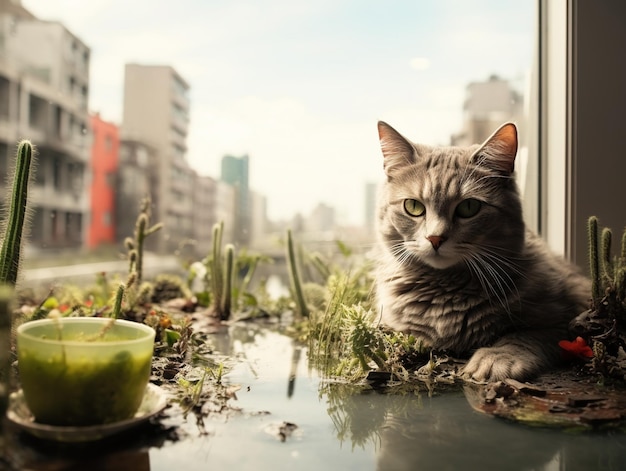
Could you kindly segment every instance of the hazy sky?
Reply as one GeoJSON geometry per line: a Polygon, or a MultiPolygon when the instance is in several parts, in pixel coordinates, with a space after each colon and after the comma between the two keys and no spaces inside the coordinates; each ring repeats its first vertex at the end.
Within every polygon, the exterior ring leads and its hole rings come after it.
{"type": "Polygon", "coordinates": [[[534,44],[534,2],[513,0],[170,0],[23,0],[23,5],[42,19],[60,21],[91,48],[90,111],[98,111],[104,119],[121,124],[124,63],[171,64],[191,85],[191,115],[188,160],[199,173],[218,178],[222,155],[249,153],[251,188],[267,196],[270,218],[286,219],[298,212],[307,215],[320,201],[335,207],[340,223],[362,223],[365,182],[382,180],[382,161],[375,124],[381,118],[414,140],[432,144],[448,144],[449,136],[460,129],[466,83],[485,80],[493,73],[523,84],[529,72],[534,44]]]}

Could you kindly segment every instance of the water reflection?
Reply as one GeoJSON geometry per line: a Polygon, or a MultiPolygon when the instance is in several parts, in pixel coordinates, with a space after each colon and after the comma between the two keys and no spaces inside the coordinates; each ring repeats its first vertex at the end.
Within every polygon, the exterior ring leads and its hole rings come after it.
{"type": "Polygon", "coordinates": [[[343,384],[329,384],[323,387],[328,406],[327,411],[333,422],[339,442],[349,442],[352,447],[375,448],[376,469],[388,471],[415,470],[419,469],[432,470],[518,470],[622,470],[626,461],[626,441],[623,433],[569,433],[564,431],[530,427],[490,417],[473,410],[468,402],[476,392],[471,387],[431,395],[427,387],[414,391],[400,391],[396,394],[343,384]]]}
{"type": "Polygon", "coordinates": [[[508,424],[477,415],[468,406],[463,394],[448,394],[423,401],[421,407],[418,403],[405,404],[403,415],[389,414],[381,431],[381,446],[377,454],[377,469],[393,470],[426,469],[466,469],[470,470],[485,469],[501,470],[508,469],[547,469],[546,465],[551,461],[559,446],[557,435],[550,439],[538,440],[534,436],[531,443],[528,436],[516,425],[508,424]]]}
{"type": "Polygon", "coordinates": [[[321,379],[307,362],[307,350],[287,336],[276,332],[277,326],[261,327],[256,324],[237,324],[212,337],[211,342],[220,355],[229,355],[235,359],[224,381],[241,386],[236,396],[229,400],[233,413],[206,414],[202,434],[192,414],[185,418],[174,402],[158,424],[89,448],[72,447],[36,441],[22,434],[15,438],[14,445],[23,451],[18,469],[48,470],[109,469],[158,471],[216,469],[268,471],[293,470],[347,469],[391,471],[412,470],[505,470],[530,469],[547,471],[598,470],[621,470],[626,462],[626,440],[623,434],[571,434],[556,430],[533,428],[496,419],[473,410],[466,395],[472,393],[458,388],[442,392],[425,387],[386,391],[359,384],[332,383],[321,379]],[[281,439],[273,430],[280,430],[281,424],[294,424],[293,433],[281,439]],[[174,425],[180,440],[171,440],[165,431],[174,425]],[[163,432],[155,434],[157,425],[163,432]]]}

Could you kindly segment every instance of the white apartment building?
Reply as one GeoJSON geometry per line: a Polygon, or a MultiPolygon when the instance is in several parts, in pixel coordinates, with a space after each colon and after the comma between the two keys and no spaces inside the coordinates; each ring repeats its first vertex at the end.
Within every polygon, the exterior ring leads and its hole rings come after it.
{"type": "Polygon", "coordinates": [[[12,164],[17,142],[21,139],[30,139],[37,147],[38,155],[35,180],[31,186],[30,203],[32,210],[30,243],[41,248],[81,247],[84,243],[89,211],[89,200],[86,188],[89,178],[90,140],[88,113],[90,48],[58,22],[41,21],[20,6],[19,2],[2,0],[0,4],[0,181],[2,194],[6,190],[5,180],[12,164]]]}
{"type": "Polygon", "coordinates": [[[158,176],[158,186],[154,191],[154,202],[153,221],[164,223],[164,229],[155,234],[158,252],[174,252],[193,239],[194,171],[189,167],[186,157],[187,147],[186,143],[189,121],[189,86],[173,67],[166,65],[153,65],[127,64],[125,68],[123,119],[121,131],[122,139],[142,142],[155,150],[155,169],[158,176]]]}

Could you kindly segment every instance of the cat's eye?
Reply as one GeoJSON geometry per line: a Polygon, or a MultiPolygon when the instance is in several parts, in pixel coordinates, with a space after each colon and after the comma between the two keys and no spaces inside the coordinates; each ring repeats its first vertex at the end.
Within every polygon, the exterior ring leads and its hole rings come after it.
{"type": "Polygon", "coordinates": [[[458,204],[455,210],[456,216],[463,218],[469,218],[475,216],[480,210],[482,206],[482,202],[476,199],[470,198],[465,200],[458,204]]]}
{"type": "Polygon", "coordinates": [[[417,200],[413,199],[405,199],[404,202],[404,208],[407,213],[411,216],[417,217],[425,215],[426,210],[425,206],[417,200]]]}

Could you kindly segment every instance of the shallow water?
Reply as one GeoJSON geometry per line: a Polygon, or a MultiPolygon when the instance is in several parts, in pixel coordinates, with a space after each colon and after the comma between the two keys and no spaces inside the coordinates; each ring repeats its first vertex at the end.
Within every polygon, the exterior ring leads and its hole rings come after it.
{"type": "Polygon", "coordinates": [[[222,352],[238,359],[223,380],[225,384],[240,385],[235,397],[229,400],[229,410],[209,413],[200,425],[192,413],[185,420],[176,404],[167,409],[159,425],[175,427],[179,440],[170,440],[165,433],[155,433],[156,426],[142,428],[96,445],[69,446],[43,442],[19,433],[11,449],[20,469],[45,470],[182,470],[189,471],[213,469],[254,470],[446,470],[626,470],[626,437],[621,434],[578,434],[528,427],[499,420],[473,411],[461,390],[431,395],[426,390],[401,394],[386,394],[373,390],[359,391],[350,385],[325,383],[307,366],[306,350],[296,346],[290,338],[270,330],[251,326],[231,327],[229,334],[215,336],[215,347],[222,352]]]}

